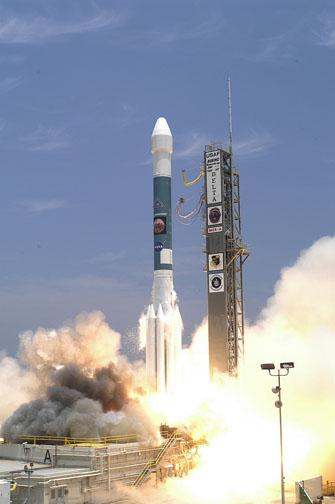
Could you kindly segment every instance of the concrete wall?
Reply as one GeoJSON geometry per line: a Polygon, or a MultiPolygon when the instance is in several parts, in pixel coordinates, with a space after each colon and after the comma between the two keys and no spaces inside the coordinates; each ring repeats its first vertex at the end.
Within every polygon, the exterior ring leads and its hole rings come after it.
{"type": "Polygon", "coordinates": [[[9,504],[10,502],[10,484],[9,482],[4,480],[0,480],[0,504],[9,504]]]}
{"type": "MultiPolygon", "coordinates": [[[[312,500],[322,496],[322,476],[316,476],[318,477],[314,477],[303,480],[300,481],[300,483],[306,492],[310,498],[312,500]]],[[[297,481],[296,484],[296,503],[299,504],[299,484],[297,481]]]]}
{"type": "MultiPolygon", "coordinates": [[[[81,483],[87,478],[80,478],[78,479],[68,480],[65,485],[61,480],[58,485],[56,481],[45,485],[42,481],[36,481],[32,482],[31,491],[31,503],[36,504],[82,504],[85,502],[90,502],[89,496],[86,496],[83,491],[84,487],[81,483]]],[[[22,503],[27,495],[27,486],[19,486],[12,494],[12,504],[22,504],[22,503]]]]}
{"type": "Polygon", "coordinates": [[[90,447],[69,447],[50,445],[11,444],[10,443],[0,444],[0,458],[3,459],[19,460],[23,462],[31,462],[49,465],[54,465],[55,459],[56,457],[59,466],[68,467],[77,466],[75,467],[91,468],[92,462],[92,456],[95,455],[95,449],[90,447]]]}
{"type": "MultiPolygon", "coordinates": [[[[52,467],[46,459],[48,449],[54,462],[55,446],[41,445],[31,446],[17,445],[0,445],[0,457],[7,464],[8,480],[12,477],[10,471],[18,469],[22,471],[24,465],[31,461],[35,462],[30,484],[31,496],[30,503],[35,504],[101,504],[125,498],[121,495],[120,484],[131,485],[142,470],[148,460],[153,460],[159,452],[160,447],[151,448],[136,443],[125,445],[121,447],[110,445],[103,447],[57,447],[58,467],[52,467]],[[80,468],[81,463],[86,465],[80,468]]],[[[186,474],[191,466],[184,454],[185,446],[182,450],[178,443],[172,447],[166,462],[170,468],[175,467],[176,471],[169,474],[162,465],[158,479],[163,481],[166,477],[186,474]]],[[[28,493],[28,478],[26,472],[21,472],[16,475],[17,489],[11,493],[12,504],[22,504],[28,493]]],[[[0,500],[0,504],[9,504],[9,501],[2,503],[0,500]]]]}

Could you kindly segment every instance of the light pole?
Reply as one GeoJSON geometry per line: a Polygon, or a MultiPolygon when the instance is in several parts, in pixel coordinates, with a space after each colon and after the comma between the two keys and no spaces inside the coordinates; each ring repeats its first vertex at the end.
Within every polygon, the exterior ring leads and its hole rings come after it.
{"type": "Polygon", "coordinates": [[[272,392],[278,395],[278,399],[275,403],[275,405],[279,410],[280,438],[281,465],[281,498],[282,504],[285,504],[285,493],[284,482],[283,459],[283,454],[282,431],[282,415],[281,411],[282,407],[281,394],[281,387],[280,378],[289,374],[289,369],[294,368],[294,362],[287,362],[283,363],[280,363],[280,368],[277,369],[277,373],[271,373],[271,371],[275,369],[275,365],[273,363],[269,364],[261,364],[261,370],[268,370],[270,375],[278,377],[278,386],[272,388],[272,392]],[[287,372],[281,374],[281,369],[287,372]]]}
{"type": "Polygon", "coordinates": [[[28,473],[28,494],[23,504],[28,504],[30,501],[30,496],[31,484],[30,479],[31,475],[34,471],[33,470],[34,463],[32,462],[29,463],[30,467],[29,469],[27,465],[24,466],[24,470],[27,475],[28,473]]]}

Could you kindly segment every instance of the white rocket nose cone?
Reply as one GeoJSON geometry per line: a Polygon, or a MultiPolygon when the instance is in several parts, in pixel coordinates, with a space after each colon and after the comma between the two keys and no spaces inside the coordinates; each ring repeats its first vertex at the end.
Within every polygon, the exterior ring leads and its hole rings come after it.
{"type": "Polygon", "coordinates": [[[156,122],[155,126],[152,133],[152,136],[163,135],[168,135],[172,137],[172,135],[168,124],[165,118],[163,117],[159,117],[156,122]]]}

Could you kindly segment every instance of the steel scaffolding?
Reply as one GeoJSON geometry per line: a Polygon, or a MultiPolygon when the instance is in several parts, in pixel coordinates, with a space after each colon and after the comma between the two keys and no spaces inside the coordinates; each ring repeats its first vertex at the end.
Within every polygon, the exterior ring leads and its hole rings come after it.
{"type": "MultiPolygon", "coordinates": [[[[213,143],[205,147],[205,154],[214,151],[220,151],[221,165],[222,203],[223,214],[222,219],[222,230],[223,240],[219,241],[223,244],[223,267],[225,286],[224,304],[221,308],[226,327],[226,333],[220,336],[226,339],[225,345],[226,351],[226,361],[218,371],[228,371],[230,375],[236,376],[238,372],[238,361],[244,352],[244,331],[243,278],[243,264],[250,254],[242,240],[240,202],[240,187],[238,170],[233,164],[233,154],[222,144],[213,143]]],[[[206,232],[206,255],[210,254],[210,241],[213,235],[208,235],[206,225],[207,211],[205,208],[204,221],[206,232]]],[[[211,339],[210,314],[209,312],[209,341],[211,339]]],[[[211,302],[209,297],[208,307],[210,313],[211,307],[211,302]]],[[[213,309],[218,311],[217,302],[213,309]]]]}

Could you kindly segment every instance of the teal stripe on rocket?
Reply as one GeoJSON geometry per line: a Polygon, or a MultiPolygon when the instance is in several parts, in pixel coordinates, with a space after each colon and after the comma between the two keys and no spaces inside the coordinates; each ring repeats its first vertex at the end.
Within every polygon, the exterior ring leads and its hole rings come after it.
{"type": "Polygon", "coordinates": [[[160,251],[165,248],[168,249],[172,249],[172,227],[171,204],[171,178],[169,177],[160,176],[154,178],[154,238],[154,270],[172,270],[172,264],[161,264],[160,260],[161,256],[160,251]]]}

